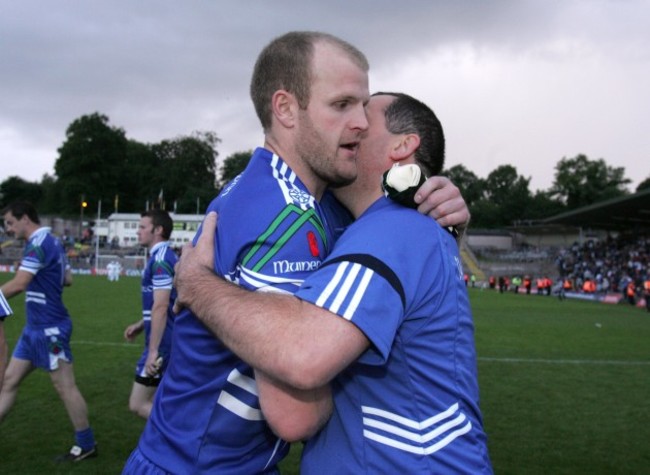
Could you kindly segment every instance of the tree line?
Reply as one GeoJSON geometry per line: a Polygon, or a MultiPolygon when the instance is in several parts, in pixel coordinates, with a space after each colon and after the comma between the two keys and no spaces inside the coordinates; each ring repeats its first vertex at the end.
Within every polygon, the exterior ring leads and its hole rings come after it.
{"type": "MultiPolygon", "coordinates": [[[[101,199],[103,216],[115,212],[140,212],[148,206],[161,208],[178,213],[201,213],[222,187],[244,169],[252,154],[251,150],[234,153],[222,161],[221,167],[217,168],[219,137],[213,132],[199,132],[150,144],[127,138],[124,129],[111,125],[106,115],[95,113],[75,119],[68,127],[54,166],[54,175],[44,175],[40,183],[26,181],[16,176],[9,177],[0,184],[0,202],[4,205],[17,199],[33,202],[42,214],[70,217],[78,216],[83,202],[93,211],[101,199]]],[[[572,158],[562,158],[556,165],[553,185],[547,190],[530,191],[530,177],[521,176],[513,165],[500,165],[484,178],[480,178],[463,165],[456,165],[442,172],[460,188],[472,214],[472,226],[478,228],[499,228],[523,221],[537,220],[604,200],[629,194],[627,187],[632,181],[625,177],[624,167],[611,167],[602,159],[593,160],[582,154],[572,158]]],[[[650,176],[637,187],[636,192],[650,187],[650,176]]]]}
{"type": "Polygon", "coordinates": [[[58,156],[54,165],[54,176],[45,174],[40,183],[28,182],[16,176],[10,177],[0,183],[0,198],[3,204],[17,199],[28,200],[35,204],[41,214],[59,215],[65,217],[78,216],[83,202],[94,211],[101,199],[103,214],[113,213],[116,208],[122,212],[138,212],[144,210],[147,205],[171,210],[175,206],[177,213],[195,213],[197,201],[204,207],[215,195],[215,190],[218,185],[216,162],[218,156],[217,147],[220,140],[214,132],[196,132],[188,136],[182,136],[150,144],[127,138],[124,129],[110,125],[107,115],[96,113],[75,119],[66,130],[65,139],[58,149],[58,156]]]}
{"type": "MultiPolygon", "coordinates": [[[[527,221],[531,222],[602,201],[631,194],[627,187],[632,181],[625,177],[625,167],[611,167],[602,158],[593,160],[582,154],[570,158],[564,157],[555,164],[554,182],[550,188],[532,193],[529,186],[531,178],[520,175],[513,165],[502,165],[497,167],[484,178],[480,178],[461,164],[442,171],[460,188],[472,214],[472,228],[498,228],[512,225],[527,221]]],[[[650,188],[650,176],[637,186],[636,192],[650,188]]]]}

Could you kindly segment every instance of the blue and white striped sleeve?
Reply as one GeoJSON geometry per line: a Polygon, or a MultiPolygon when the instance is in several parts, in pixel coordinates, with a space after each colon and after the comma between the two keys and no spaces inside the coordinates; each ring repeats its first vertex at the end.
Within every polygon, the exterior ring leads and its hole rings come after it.
{"type": "Polygon", "coordinates": [[[13,312],[8,302],[3,294],[1,290],[0,291],[0,320],[4,320],[4,318],[12,314],[13,314],[13,312]]]}
{"type": "Polygon", "coordinates": [[[296,297],[336,314],[356,325],[372,343],[372,348],[361,357],[360,361],[369,364],[383,364],[387,359],[398,329],[404,316],[405,294],[400,281],[392,270],[381,261],[367,254],[353,254],[338,257],[329,261],[305,280],[296,297]]]}

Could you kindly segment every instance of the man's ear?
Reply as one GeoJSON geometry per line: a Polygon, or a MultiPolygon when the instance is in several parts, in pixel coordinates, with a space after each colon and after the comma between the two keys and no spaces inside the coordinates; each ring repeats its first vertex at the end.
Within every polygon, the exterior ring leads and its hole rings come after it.
{"type": "Polygon", "coordinates": [[[416,134],[406,134],[398,136],[391,151],[391,159],[396,162],[408,159],[414,155],[420,144],[420,137],[416,134]]]}
{"type": "Polygon", "coordinates": [[[297,102],[294,95],[284,90],[278,90],[273,94],[271,104],[273,114],[278,121],[286,128],[292,128],[295,124],[298,106],[297,102]]]}

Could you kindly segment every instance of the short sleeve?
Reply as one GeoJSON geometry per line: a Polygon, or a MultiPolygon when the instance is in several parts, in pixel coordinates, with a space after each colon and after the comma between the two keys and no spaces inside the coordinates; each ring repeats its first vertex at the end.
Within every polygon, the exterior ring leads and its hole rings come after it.
{"type": "Polygon", "coordinates": [[[360,357],[359,362],[367,364],[379,365],[385,363],[404,315],[404,306],[399,283],[395,281],[389,270],[380,262],[368,256],[358,255],[347,257],[351,260],[340,259],[319,269],[308,278],[296,295],[300,299],[311,303],[347,319],[358,327],[372,343],[372,347],[360,357]]]}
{"type": "Polygon", "coordinates": [[[0,291],[0,320],[4,320],[4,318],[12,314],[13,314],[13,312],[8,302],[3,294],[1,290],[0,291]]]}

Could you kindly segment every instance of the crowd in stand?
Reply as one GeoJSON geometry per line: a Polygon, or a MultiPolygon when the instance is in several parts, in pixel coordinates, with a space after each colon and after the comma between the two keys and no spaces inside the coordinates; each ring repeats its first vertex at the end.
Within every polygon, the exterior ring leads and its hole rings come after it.
{"type": "Polygon", "coordinates": [[[556,261],[558,272],[562,280],[570,280],[572,284],[572,290],[580,290],[590,293],[605,293],[610,292],[621,293],[630,298],[632,293],[641,295],[645,289],[645,284],[650,278],[650,237],[646,236],[623,235],[616,238],[609,237],[601,241],[589,240],[581,245],[574,243],[570,248],[561,250],[556,261]]]}
{"type": "Polygon", "coordinates": [[[502,292],[512,291],[516,293],[534,293],[544,295],[556,294],[562,299],[567,292],[577,292],[587,294],[620,294],[631,304],[636,304],[640,299],[645,298],[647,307],[650,312],[650,235],[622,235],[616,238],[610,237],[604,240],[589,240],[582,244],[576,243],[559,251],[555,262],[559,276],[555,282],[547,276],[516,275],[511,278],[507,276],[489,276],[487,287],[502,292]]]}

